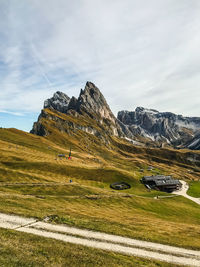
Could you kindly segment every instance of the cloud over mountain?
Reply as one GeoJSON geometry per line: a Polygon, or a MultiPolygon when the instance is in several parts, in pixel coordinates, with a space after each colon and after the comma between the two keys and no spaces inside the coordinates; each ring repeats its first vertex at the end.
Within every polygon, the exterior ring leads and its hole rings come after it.
{"type": "Polygon", "coordinates": [[[44,100],[58,90],[65,92],[70,96],[77,95],[80,88],[84,86],[85,80],[92,80],[101,87],[114,113],[121,109],[133,110],[137,106],[144,106],[148,108],[153,108],[163,111],[169,111],[197,117],[200,113],[198,100],[200,96],[200,79],[198,73],[200,62],[199,48],[200,44],[199,30],[200,24],[200,4],[198,0],[187,1],[177,0],[157,1],[153,0],[101,1],[80,0],[75,2],[63,0],[55,1],[49,0],[45,1],[33,0],[28,2],[24,0],[18,1],[4,1],[0,2],[0,30],[1,34],[0,51],[0,72],[1,76],[0,87],[0,109],[20,113],[38,112],[44,100]]]}

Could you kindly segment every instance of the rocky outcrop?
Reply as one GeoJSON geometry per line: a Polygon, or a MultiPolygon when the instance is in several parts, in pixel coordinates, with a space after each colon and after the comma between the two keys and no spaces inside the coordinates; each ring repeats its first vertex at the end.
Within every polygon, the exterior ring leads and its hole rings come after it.
{"type": "MultiPolygon", "coordinates": [[[[59,91],[54,94],[52,98],[48,99],[44,102],[44,109],[48,108],[49,109],[54,112],[59,112],[75,117],[81,116],[80,121],[74,128],[80,129],[88,133],[90,133],[103,138],[104,134],[111,136],[125,137],[127,134],[129,137],[133,137],[131,133],[125,125],[116,119],[100,90],[91,82],[87,82],[84,90],[81,89],[78,99],[74,97],[70,98],[65,94],[59,91]],[[93,126],[81,126],[81,121],[84,117],[87,122],[87,117],[95,121],[93,125],[97,124],[98,130],[93,126]]],[[[65,127],[68,123],[67,121],[58,123],[59,118],[52,118],[52,115],[48,115],[43,109],[36,123],[35,122],[32,131],[30,132],[35,134],[42,135],[42,134],[47,135],[47,131],[41,130],[46,128],[44,126],[42,123],[42,118],[48,116],[48,120],[56,121],[57,128],[61,129],[61,127],[63,132],[66,127],[65,127]],[[63,127],[60,125],[63,124],[63,127]]]]}
{"type": "Polygon", "coordinates": [[[69,101],[70,103],[70,98],[65,94],[59,91],[55,92],[57,93],[54,93],[53,97],[49,99],[45,100],[44,104],[44,108],[51,108],[63,113],[66,113],[68,109],[69,101]]]}
{"type": "Polygon", "coordinates": [[[71,110],[75,110],[76,112],[78,105],[78,100],[73,96],[70,100],[66,111],[71,110]]]}
{"type": "Polygon", "coordinates": [[[86,112],[88,115],[96,118],[97,116],[103,119],[107,119],[114,124],[116,123],[116,119],[106,101],[104,97],[100,91],[93,83],[89,82],[87,82],[84,90],[81,90],[78,100],[78,111],[81,112],[86,112]]]}
{"type": "Polygon", "coordinates": [[[150,139],[154,141],[165,142],[169,144],[178,145],[182,145],[189,140],[193,138],[195,134],[200,128],[200,118],[194,117],[183,117],[182,115],[178,115],[168,112],[160,112],[156,110],[152,109],[146,109],[142,107],[137,107],[134,111],[128,112],[130,111],[120,111],[117,118],[124,124],[127,126],[130,131],[134,134],[138,134],[142,136],[150,139]]]}
{"type": "Polygon", "coordinates": [[[200,150],[200,132],[197,132],[193,138],[187,142],[186,141],[185,147],[193,150],[200,150]]]}
{"type": "Polygon", "coordinates": [[[30,133],[39,135],[40,136],[47,136],[48,134],[48,132],[44,125],[43,125],[40,120],[39,118],[37,122],[34,122],[32,130],[31,129],[30,133]]]}
{"type": "Polygon", "coordinates": [[[63,132],[69,133],[71,129],[76,130],[80,130],[94,135],[102,140],[106,143],[110,136],[122,137],[131,142],[134,143],[138,141],[155,146],[159,146],[165,144],[172,145],[178,147],[186,147],[192,149],[200,149],[200,118],[196,117],[185,117],[168,112],[162,112],[152,109],[146,109],[142,107],[138,107],[133,111],[119,111],[116,119],[100,90],[91,82],[87,82],[83,91],[81,88],[80,94],[78,98],[72,97],[71,99],[64,93],[57,91],[52,98],[48,99],[44,102],[44,108],[38,118],[38,121],[34,123],[31,133],[43,136],[49,135],[53,128],[63,132]],[[51,129],[48,130],[48,121],[51,125],[51,129]],[[65,114],[65,118],[63,119],[59,114],[65,114]],[[70,115],[71,120],[68,119],[70,115]],[[48,110],[52,112],[47,112],[48,110]]]}
{"type": "Polygon", "coordinates": [[[123,130],[120,124],[121,124],[116,118],[112,112],[103,95],[100,91],[93,83],[89,82],[87,82],[84,90],[81,90],[79,97],[77,101],[77,106],[76,110],[81,114],[85,113],[93,119],[97,120],[100,124],[106,124],[110,129],[110,134],[115,136],[119,136],[120,137],[125,135],[123,130]]]}

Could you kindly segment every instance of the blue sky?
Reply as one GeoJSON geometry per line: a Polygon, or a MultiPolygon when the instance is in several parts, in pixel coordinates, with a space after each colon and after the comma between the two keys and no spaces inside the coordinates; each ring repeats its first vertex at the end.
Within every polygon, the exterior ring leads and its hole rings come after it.
{"type": "Polygon", "coordinates": [[[44,100],[52,96],[55,91],[60,90],[71,96],[77,96],[87,80],[94,82],[101,90],[115,114],[120,110],[134,110],[138,105],[163,111],[168,111],[189,116],[200,116],[200,77],[199,73],[200,65],[200,55],[199,51],[200,43],[200,0],[194,0],[93,0],[47,0],[43,1],[35,0],[0,0],[0,127],[14,127],[29,131],[43,106],[44,100]]]}

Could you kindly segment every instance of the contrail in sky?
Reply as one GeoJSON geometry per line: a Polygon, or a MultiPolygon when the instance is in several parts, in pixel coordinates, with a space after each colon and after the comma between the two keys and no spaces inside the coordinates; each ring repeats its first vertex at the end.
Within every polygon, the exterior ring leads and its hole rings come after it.
{"type": "Polygon", "coordinates": [[[31,47],[33,52],[32,56],[36,63],[39,67],[41,75],[43,76],[49,86],[52,87],[53,85],[46,74],[42,65],[39,59],[39,56],[34,44],[31,42],[31,47]]]}

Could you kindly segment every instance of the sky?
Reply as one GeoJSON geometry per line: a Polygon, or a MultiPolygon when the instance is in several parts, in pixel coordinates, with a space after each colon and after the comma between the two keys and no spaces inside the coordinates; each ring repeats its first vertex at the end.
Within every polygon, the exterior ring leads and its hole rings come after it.
{"type": "Polygon", "coordinates": [[[121,110],[133,111],[138,106],[177,113],[186,116],[200,116],[200,33],[200,0],[53,0],[0,0],[0,127],[13,127],[27,131],[30,131],[42,108],[45,99],[49,98],[58,90],[66,93],[69,97],[74,96],[78,97],[81,88],[84,88],[86,81],[91,81],[101,90],[114,114],[121,110]]]}

